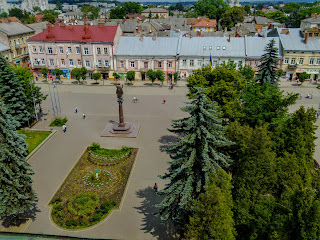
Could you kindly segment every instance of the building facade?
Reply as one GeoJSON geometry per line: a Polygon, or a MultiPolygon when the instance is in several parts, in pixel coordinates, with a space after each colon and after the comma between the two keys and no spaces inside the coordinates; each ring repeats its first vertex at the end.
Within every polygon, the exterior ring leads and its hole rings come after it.
{"type": "Polygon", "coordinates": [[[0,42],[10,47],[10,57],[7,59],[10,59],[10,63],[14,65],[18,65],[27,64],[29,63],[29,57],[28,52],[27,39],[28,39],[33,36],[35,31],[19,22],[10,22],[8,23],[0,23],[0,42]]]}
{"type": "Polygon", "coordinates": [[[98,26],[84,25],[68,25],[63,24],[54,26],[48,25],[48,29],[28,40],[28,45],[31,63],[31,69],[40,76],[41,68],[46,67],[51,71],[56,68],[60,69],[64,72],[63,77],[68,79],[71,78],[71,69],[84,67],[88,70],[90,79],[93,72],[100,72],[104,79],[108,79],[113,68],[114,62],[113,56],[114,50],[117,44],[117,40],[121,34],[121,29],[117,26],[104,26],[103,24],[98,26]]]}
{"type": "Polygon", "coordinates": [[[149,18],[150,13],[151,14],[151,18],[157,18],[155,17],[164,18],[168,18],[169,16],[169,11],[167,9],[161,8],[148,8],[143,11],[142,11],[141,15],[147,18],[149,18]]]}
{"type": "Polygon", "coordinates": [[[11,61],[10,47],[1,43],[0,44],[0,54],[1,54],[9,60],[7,61],[11,61]]]}
{"type": "Polygon", "coordinates": [[[29,12],[33,12],[33,8],[37,6],[38,8],[39,6],[42,11],[48,9],[49,7],[48,0],[23,0],[21,6],[22,9],[29,12]]]}
{"type": "Polygon", "coordinates": [[[193,31],[201,31],[206,32],[215,31],[217,26],[217,22],[216,19],[208,19],[204,17],[198,19],[193,23],[191,28],[192,28],[193,31]]]}

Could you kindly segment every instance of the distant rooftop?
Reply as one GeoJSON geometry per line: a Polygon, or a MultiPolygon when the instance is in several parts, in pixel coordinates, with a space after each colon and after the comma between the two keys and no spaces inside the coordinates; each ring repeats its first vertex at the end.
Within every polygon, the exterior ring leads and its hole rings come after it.
{"type": "Polygon", "coordinates": [[[30,33],[34,32],[34,30],[30,28],[19,22],[10,22],[6,23],[0,23],[0,31],[5,33],[6,35],[11,36],[28,33],[30,33]]]}

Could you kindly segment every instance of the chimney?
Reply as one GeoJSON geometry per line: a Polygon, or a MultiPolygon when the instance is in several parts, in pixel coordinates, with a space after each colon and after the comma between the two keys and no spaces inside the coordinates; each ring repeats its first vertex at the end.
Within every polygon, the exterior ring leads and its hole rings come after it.
{"type": "Polygon", "coordinates": [[[308,39],[309,35],[306,31],[305,36],[305,44],[309,43],[308,42],[308,39]]]}
{"type": "Polygon", "coordinates": [[[123,19],[122,21],[123,25],[126,21],[126,19],[123,19]]]}
{"type": "Polygon", "coordinates": [[[98,27],[104,27],[105,26],[104,23],[98,23],[98,27]]]}
{"type": "Polygon", "coordinates": [[[143,33],[140,37],[140,41],[143,41],[144,40],[144,36],[143,33]]]}
{"type": "Polygon", "coordinates": [[[229,34],[228,42],[232,41],[231,40],[231,35],[229,34]]]}
{"type": "Polygon", "coordinates": [[[69,24],[69,30],[71,31],[73,27],[72,28],[72,24],[69,24]]]}
{"type": "Polygon", "coordinates": [[[65,27],[66,26],[64,22],[60,24],[60,27],[65,27]]]}
{"type": "Polygon", "coordinates": [[[157,36],[155,32],[153,36],[153,41],[156,41],[157,40],[157,36]]]}
{"type": "Polygon", "coordinates": [[[197,33],[197,37],[201,37],[201,31],[198,31],[197,33]]]}

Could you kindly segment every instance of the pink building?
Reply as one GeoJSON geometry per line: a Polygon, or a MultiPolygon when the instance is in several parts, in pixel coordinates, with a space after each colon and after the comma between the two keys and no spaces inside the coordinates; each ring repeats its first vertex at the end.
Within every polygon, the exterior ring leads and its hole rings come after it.
{"type": "Polygon", "coordinates": [[[50,70],[58,68],[64,71],[64,77],[69,79],[73,68],[79,68],[84,67],[88,69],[90,78],[93,72],[100,72],[105,79],[109,78],[114,65],[114,60],[113,56],[118,38],[121,34],[121,29],[117,26],[104,26],[102,23],[97,26],[86,25],[68,25],[62,24],[53,26],[48,25],[46,30],[28,39],[28,46],[31,64],[30,68],[39,74],[41,70],[41,68],[46,67],[50,70]]]}

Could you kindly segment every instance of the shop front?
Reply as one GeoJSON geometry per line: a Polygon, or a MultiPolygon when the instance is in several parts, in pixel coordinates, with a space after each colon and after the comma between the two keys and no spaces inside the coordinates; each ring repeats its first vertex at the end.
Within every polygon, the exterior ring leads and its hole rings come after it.
{"type": "Polygon", "coordinates": [[[297,68],[296,71],[297,78],[298,78],[300,73],[306,72],[310,77],[308,78],[312,81],[317,81],[319,78],[320,68],[311,68],[313,69],[307,68],[297,68]]]}

